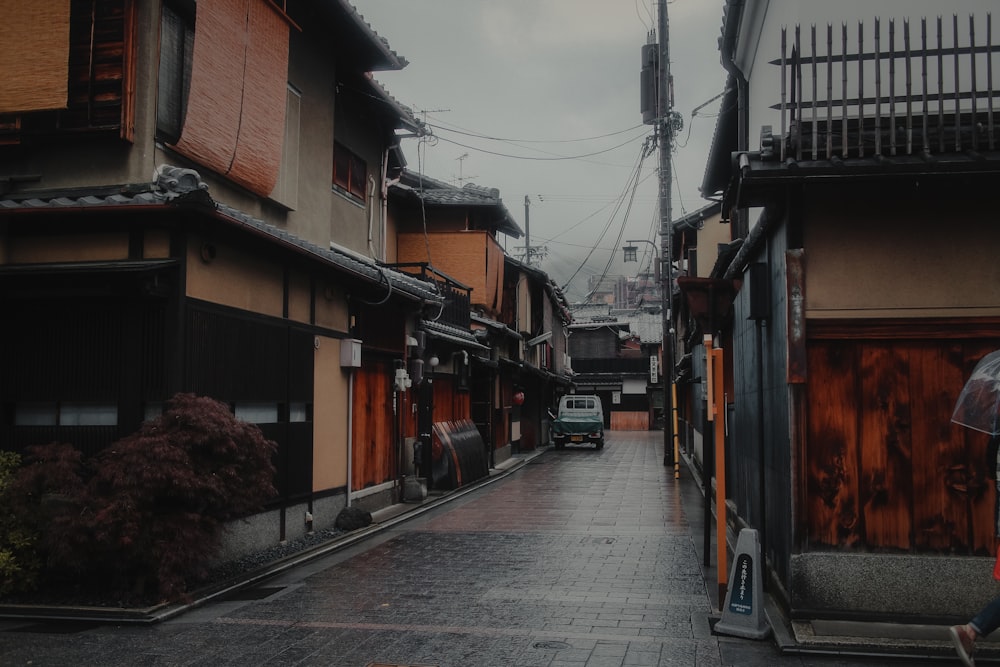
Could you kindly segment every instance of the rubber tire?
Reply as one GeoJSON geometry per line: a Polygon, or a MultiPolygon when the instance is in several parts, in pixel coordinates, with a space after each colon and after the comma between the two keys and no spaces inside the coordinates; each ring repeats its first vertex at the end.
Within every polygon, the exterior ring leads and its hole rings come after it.
{"type": "Polygon", "coordinates": [[[604,447],[604,439],[602,438],[597,441],[596,442],[596,449],[601,451],[604,447]]]}

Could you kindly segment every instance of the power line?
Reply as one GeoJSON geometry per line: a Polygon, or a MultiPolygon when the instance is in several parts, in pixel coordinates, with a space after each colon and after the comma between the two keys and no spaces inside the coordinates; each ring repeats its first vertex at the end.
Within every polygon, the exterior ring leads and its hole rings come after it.
{"type": "Polygon", "coordinates": [[[575,143],[589,141],[611,137],[633,131],[637,129],[644,128],[642,124],[621,130],[600,135],[590,137],[570,139],[553,139],[549,140],[505,138],[482,134],[470,131],[465,131],[431,123],[425,123],[428,127],[480,139],[495,141],[517,143],[575,143]]]}
{"type": "Polygon", "coordinates": [[[635,136],[620,144],[606,149],[578,155],[568,156],[558,156],[554,154],[550,157],[516,155],[487,150],[466,144],[443,137],[436,137],[440,140],[460,147],[495,156],[516,159],[536,161],[558,161],[573,160],[585,158],[603,154],[616,150],[632,143],[637,139],[648,134],[645,130],[642,135],[635,136]]]}
{"type": "MultiPolygon", "coordinates": [[[[617,214],[625,200],[626,193],[631,189],[631,195],[625,217],[619,231],[619,241],[624,232],[624,227],[627,220],[628,211],[631,207],[637,187],[640,182],[640,178],[642,164],[646,157],[651,154],[652,143],[649,136],[641,148],[634,168],[608,221],[591,250],[582,261],[579,267],[562,286],[563,291],[566,291],[569,285],[591,257],[610,228],[617,214]]],[[[611,262],[610,258],[605,270],[605,274],[611,262]]]]}

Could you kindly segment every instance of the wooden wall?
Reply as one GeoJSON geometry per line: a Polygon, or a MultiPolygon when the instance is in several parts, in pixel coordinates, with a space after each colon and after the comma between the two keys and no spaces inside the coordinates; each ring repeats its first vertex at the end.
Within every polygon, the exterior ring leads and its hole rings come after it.
{"type": "Polygon", "coordinates": [[[633,431],[642,431],[649,430],[649,416],[648,412],[632,412],[616,411],[610,413],[611,423],[610,430],[633,431]]]}
{"type": "Polygon", "coordinates": [[[395,374],[391,359],[380,358],[370,354],[365,357],[363,366],[355,372],[354,385],[352,461],[351,485],[353,490],[359,490],[395,479],[397,469],[394,420],[392,412],[392,387],[389,378],[395,374]]]}
{"type": "Polygon", "coordinates": [[[987,436],[949,422],[956,399],[977,360],[1000,345],[997,339],[913,339],[822,339],[809,342],[807,396],[808,423],[804,464],[807,517],[806,535],[809,547],[835,547],[927,553],[993,554],[995,485],[986,477],[994,464],[986,456],[987,436]]]}

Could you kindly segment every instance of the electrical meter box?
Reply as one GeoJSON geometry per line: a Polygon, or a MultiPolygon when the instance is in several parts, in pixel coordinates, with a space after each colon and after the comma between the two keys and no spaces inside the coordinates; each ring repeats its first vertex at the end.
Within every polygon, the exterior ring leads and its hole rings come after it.
{"type": "Polygon", "coordinates": [[[341,339],[340,358],[340,363],[341,367],[357,368],[361,367],[361,351],[362,341],[357,339],[341,339]]]}

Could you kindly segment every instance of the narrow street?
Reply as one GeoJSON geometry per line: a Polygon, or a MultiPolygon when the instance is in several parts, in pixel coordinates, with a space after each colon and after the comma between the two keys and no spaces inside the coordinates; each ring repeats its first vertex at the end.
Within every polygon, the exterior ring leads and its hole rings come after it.
{"type": "Polygon", "coordinates": [[[321,665],[328,666],[405,665],[525,667],[709,666],[933,664],[910,659],[894,663],[887,659],[781,655],[771,640],[758,641],[712,635],[710,627],[714,593],[702,568],[700,503],[688,470],[677,483],[662,465],[662,433],[612,432],[603,451],[588,447],[546,451],[512,474],[378,533],[370,540],[296,568],[225,600],[213,602],[166,622],[148,627],[59,625],[0,620],[0,662],[4,665],[321,665]]]}

